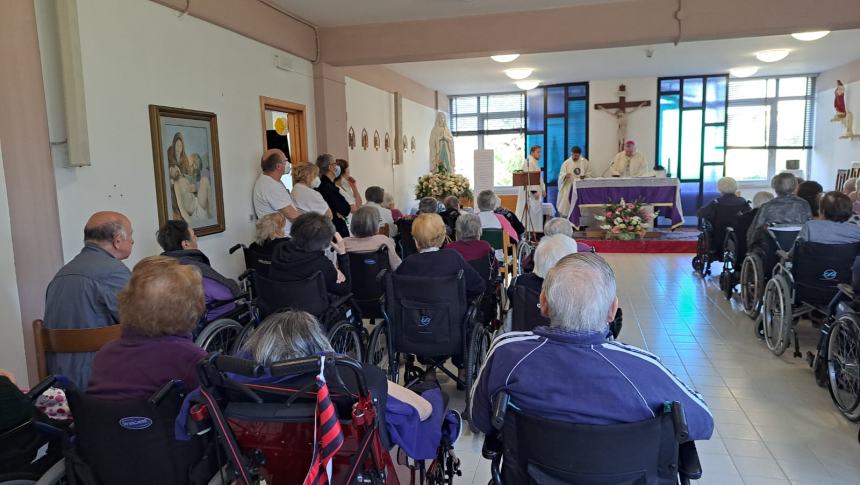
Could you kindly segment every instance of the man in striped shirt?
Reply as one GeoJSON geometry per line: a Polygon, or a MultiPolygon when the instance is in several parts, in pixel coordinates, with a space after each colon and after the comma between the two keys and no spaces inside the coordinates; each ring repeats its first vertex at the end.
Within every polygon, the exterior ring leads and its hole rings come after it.
{"type": "Polygon", "coordinates": [[[510,404],[525,412],[556,420],[581,424],[611,424],[643,421],[655,417],[665,401],[679,401],[684,407],[691,440],[710,439],[714,426],[713,417],[701,396],[689,388],[664,367],[656,356],[640,349],[613,341],[609,337],[608,322],[612,321],[618,308],[614,272],[603,259],[591,253],[578,253],[566,256],[547,274],[540,299],[542,313],[552,321],[549,327],[539,327],[532,332],[509,332],[496,339],[472,391],[471,410],[472,424],[485,434],[491,431],[492,401],[497,393],[504,390],[510,397],[510,404]]]}

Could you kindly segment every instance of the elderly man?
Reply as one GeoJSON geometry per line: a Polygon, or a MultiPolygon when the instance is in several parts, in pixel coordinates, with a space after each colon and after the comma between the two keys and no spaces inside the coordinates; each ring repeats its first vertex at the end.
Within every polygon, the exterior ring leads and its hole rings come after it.
{"type": "Polygon", "coordinates": [[[641,177],[653,175],[651,170],[647,163],[645,158],[636,148],[636,143],[632,140],[627,140],[624,145],[624,150],[615,155],[609,167],[610,175],[614,177],[641,177]]]}
{"type": "Polygon", "coordinates": [[[798,240],[824,244],[851,244],[860,242],[860,228],[855,224],[847,223],[853,215],[852,204],[848,196],[842,192],[832,191],[825,194],[820,200],[820,217],[809,221],[805,223],[797,237],[798,240]]]}
{"type": "Polygon", "coordinates": [[[789,173],[779,173],[772,179],[771,185],[776,195],[774,199],[762,205],[758,210],[747,233],[747,242],[750,247],[756,237],[757,229],[764,225],[776,224],[801,226],[812,217],[812,211],[807,201],[794,195],[798,185],[796,177],[789,173]]]}
{"type": "Polygon", "coordinates": [[[635,422],[652,419],[667,401],[681,401],[687,418],[690,438],[694,440],[709,439],[714,429],[713,417],[701,396],[689,388],[664,367],[656,356],[637,348],[608,340],[608,322],[612,321],[618,307],[615,276],[608,264],[596,254],[578,253],[565,256],[547,273],[540,297],[541,313],[551,320],[550,327],[538,327],[534,331],[503,334],[493,344],[473,389],[470,412],[472,423],[483,433],[492,432],[491,419],[494,397],[502,390],[509,395],[511,405],[523,411],[549,419],[582,424],[603,425],[635,422]]]}
{"type": "Polygon", "coordinates": [[[369,186],[365,192],[366,206],[372,207],[376,208],[380,216],[380,225],[384,224],[388,224],[389,230],[389,237],[394,238],[398,233],[397,227],[394,223],[393,215],[391,210],[383,206],[384,196],[385,193],[382,187],[374,186],[369,186]]]}
{"type": "MultiPolygon", "coordinates": [[[[134,242],[131,223],[125,215],[115,212],[98,212],[91,216],[84,228],[84,247],[81,252],[59,270],[47,288],[44,326],[51,329],[80,329],[101,327],[116,324],[119,320],[117,295],[129,281],[131,271],[121,262],[130,256],[134,242]]],[[[62,374],[71,379],[80,389],[85,391],[94,359],[95,353],[48,353],[47,366],[49,374],[62,374]]]]}
{"type": "Polygon", "coordinates": [[[255,214],[259,218],[271,213],[280,212],[286,219],[285,234],[290,235],[291,222],[297,218],[300,214],[296,208],[289,192],[281,181],[282,176],[290,172],[290,165],[284,153],[278,149],[271,149],[265,152],[261,160],[261,168],[262,172],[255,183],[252,197],[255,214]]]}

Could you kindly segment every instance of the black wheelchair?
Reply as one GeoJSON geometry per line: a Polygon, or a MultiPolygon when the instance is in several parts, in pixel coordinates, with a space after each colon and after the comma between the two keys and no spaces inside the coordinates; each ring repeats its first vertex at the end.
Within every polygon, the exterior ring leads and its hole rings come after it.
{"type": "Polygon", "coordinates": [[[469,265],[478,273],[485,282],[485,291],[479,302],[477,316],[478,321],[490,328],[492,333],[500,327],[501,309],[504,304],[502,283],[498,268],[498,264],[493,253],[489,253],[485,258],[469,261],[469,265]]]}
{"type": "Polygon", "coordinates": [[[853,288],[845,283],[837,286],[839,292],[830,303],[828,312],[831,317],[822,325],[816,354],[807,353],[807,360],[812,368],[817,382],[821,387],[827,387],[830,395],[837,409],[848,419],[853,422],[860,422],[860,312],[860,304],[853,288]]]}
{"type": "Polygon", "coordinates": [[[206,438],[194,435],[187,441],[178,440],[175,435],[175,423],[185,397],[185,391],[180,381],[171,380],[146,400],[111,400],[94,397],[81,392],[70,385],[63,385],[74,420],[74,439],[68,443],[65,451],[67,473],[74,476],[72,483],[85,485],[108,484],[143,484],[179,485],[208,483],[218,470],[211,454],[215,446],[206,438]]]}
{"type": "Polygon", "coordinates": [[[382,298],[384,294],[384,282],[382,276],[386,271],[391,271],[388,248],[384,245],[374,252],[352,252],[348,253],[352,283],[353,300],[358,308],[362,319],[369,319],[371,324],[375,324],[376,319],[383,319],[382,304],[382,298]]]}
{"type": "Polygon", "coordinates": [[[786,251],[790,250],[800,230],[800,226],[793,225],[789,226],[775,226],[750,229],[756,231],[754,244],[749,247],[742,263],[740,277],[740,299],[744,311],[751,319],[757,319],[761,312],[762,300],[766,283],[769,279],[773,268],[779,260],[777,253],[778,250],[786,251]]]}
{"type": "Polygon", "coordinates": [[[461,270],[457,275],[442,277],[425,277],[407,276],[390,273],[386,275],[386,289],[384,306],[385,322],[373,329],[367,353],[372,357],[371,363],[387,371],[390,380],[400,382],[400,356],[406,356],[404,379],[407,388],[438,368],[466,390],[467,410],[471,388],[485,359],[490,343],[490,330],[476,320],[478,303],[467,301],[464,276],[461,270]],[[464,380],[460,378],[443,365],[450,358],[458,368],[465,370],[464,380]],[[426,365],[422,371],[415,363],[415,358],[426,365]]]}
{"type": "Polygon", "coordinates": [[[413,217],[403,217],[394,222],[398,230],[398,234],[396,238],[397,245],[400,257],[404,259],[410,255],[418,253],[418,250],[414,239],[412,235],[412,229],[413,217]]]}
{"type": "Polygon", "coordinates": [[[503,390],[494,399],[492,423],[495,433],[486,436],[482,450],[484,458],[491,460],[492,485],[534,483],[558,485],[574,483],[579,485],[628,484],[657,485],[686,484],[703,476],[695,442],[690,441],[683,409],[679,402],[666,402],[658,416],[647,421],[610,425],[586,425],[561,422],[525,413],[510,404],[508,396],[503,390]]]}
{"type": "Polygon", "coordinates": [[[550,320],[541,314],[539,303],[539,293],[523,285],[514,285],[513,290],[513,297],[510,302],[511,306],[511,331],[530,331],[539,326],[545,326],[550,324],[550,320]]]}
{"type": "Polygon", "coordinates": [[[232,254],[239,249],[242,249],[246,270],[252,270],[258,274],[259,274],[267,278],[272,264],[271,255],[264,254],[246,246],[243,244],[237,244],[229,249],[229,254],[232,254]]]}
{"type": "Polygon", "coordinates": [[[723,260],[724,243],[727,228],[737,225],[738,218],[741,214],[750,210],[748,205],[741,206],[721,204],[715,201],[711,202],[713,208],[712,217],[700,219],[699,225],[700,233],[697,240],[697,253],[692,262],[693,269],[702,276],[710,275],[712,262],[723,260]]]}
{"type": "Polygon", "coordinates": [[[769,349],[776,355],[782,355],[793,339],[795,348],[794,357],[801,357],[795,326],[799,318],[807,316],[819,325],[827,318],[829,305],[838,292],[837,285],[851,282],[851,268],[855,259],[860,253],[860,243],[848,244],[824,244],[797,240],[791,253],[779,250],[780,261],[774,268],[772,277],[767,283],[763,297],[762,316],[764,339],[769,349]]]}

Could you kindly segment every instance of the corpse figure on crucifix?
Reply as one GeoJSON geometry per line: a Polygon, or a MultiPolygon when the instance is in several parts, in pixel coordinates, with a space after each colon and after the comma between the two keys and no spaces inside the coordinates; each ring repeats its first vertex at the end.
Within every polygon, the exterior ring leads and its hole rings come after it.
{"type": "Polygon", "coordinates": [[[650,106],[651,102],[647,100],[639,101],[626,101],[626,86],[621,84],[618,91],[619,101],[615,103],[600,103],[595,105],[595,109],[603,111],[615,117],[618,123],[617,134],[617,148],[619,152],[613,159],[611,164],[607,170],[613,176],[647,176],[651,174],[643,155],[636,150],[635,142],[627,139],[627,130],[628,116],[640,108],[650,106]]]}

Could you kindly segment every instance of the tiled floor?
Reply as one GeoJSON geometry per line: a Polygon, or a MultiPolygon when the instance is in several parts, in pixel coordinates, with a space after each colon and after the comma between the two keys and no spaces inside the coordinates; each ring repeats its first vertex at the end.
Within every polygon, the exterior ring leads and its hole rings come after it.
{"type": "MultiPolygon", "coordinates": [[[[716,430],[711,441],[697,443],[705,475],[699,483],[724,485],[741,484],[798,484],[809,485],[860,484],[860,445],[857,440],[858,426],[845,420],[833,405],[826,389],[817,387],[805,360],[792,358],[790,349],[783,357],[774,357],[753,334],[752,321],[741,313],[736,302],[728,303],[719,292],[715,275],[705,282],[693,274],[690,264],[691,255],[647,255],[607,254],[606,258],[617,273],[619,295],[624,312],[624,326],[620,340],[649,350],[659,355],[667,366],[681,378],[695,387],[705,396],[715,416],[716,430]]],[[[483,438],[466,432],[456,446],[463,474],[458,483],[486,484],[489,479],[489,463],[479,455],[483,438]]],[[[801,351],[813,350],[818,336],[807,322],[800,322],[801,351]]],[[[463,396],[446,383],[454,406],[463,408],[463,396]]]]}

